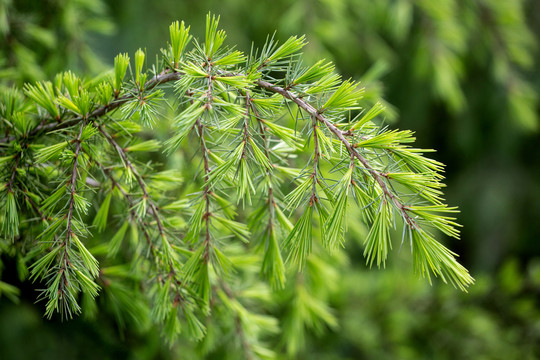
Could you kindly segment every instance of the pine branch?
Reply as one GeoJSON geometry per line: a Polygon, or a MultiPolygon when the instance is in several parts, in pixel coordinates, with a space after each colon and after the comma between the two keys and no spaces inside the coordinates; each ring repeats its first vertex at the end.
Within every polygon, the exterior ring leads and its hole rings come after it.
{"type": "Polygon", "coordinates": [[[135,203],[129,194],[128,195],[120,184],[114,177],[110,169],[106,167],[94,158],[90,159],[99,167],[112,183],[114,189],[116,187],[125,199],[127,203],[130,214],[132,219],[139,222],[144,236],[149,248],[155,263],[158,264],[159,262],[159,258],[157,254],[157,250],[149,234],[148,226],[141,217],[138,217],[134,209],[135,203]]]}
{"type": "MultiPolygon", "coordinates": [[[[269,146],[269,140],[265,129],[263,120],[254,103],[250,99],[249,93],[246,89],[246,102],[253,113],[258,123],[261,137],[263,142],[263,147],[265,155],[269,162],[272,164],[271,153],[269,146]]],[[[267,200],[269,212],[268,227],[269,231],[273,225],[274,219],[274,207],[276,206],[274,198],[273,179],[273,174],[270,169],[266,169],[266,175],[268,178],[268,200],[267,200]]]]}
{"type": "MultiPolygon", "coordinates": [[[[149,225],[145,222],[143,218],[138,216],[134,209],[135,204],[130,195],[126,193],[120,184],[114,177],[110,170],[98,161],[94,159],[92,159],[110,180],[113,186],[117,188],[126,200],[132,220],[133,219],[138,222],[143,233],[143,235],[150,250],[154,263],[158,268],[162,266],[162,262],[158,252],[159,251],[152,240],[149,232],[149,225]]],[[[175,306],[179,304],[184,307],[184,301],[185,297],[182,293],[181,288],[181,283],[177,278],[177,272],[174,264],[171,259],[167,264],[168,268],[162,270],[164,274],[173,280],[173,286],[175,294],[174,301],[175,306]]],[[[158,215],[153,210],[151,210],[152,213],[158,215]]]]}
{"type": "Polygon", "coordinates": [[[73,210],[75,201],[76,185],[77,176],[78,170],[78,163],[79,153],[81,149],[81,138],[84,127],[87,123],[87,119],[85,117],[79,129],[79,133],[75,141],[76,144],[74,156],[72,171],[70,183],[71,187],[70,194],[67,217],[67,223],[66,250],[67,255],[67,246],[69,246],[69,240],[71,239],[72,233],[71,229],[72,223],[73,210]]]}
{"type": "Polygon", "coordinates": [[[75,286],[70,282],[72,281],[70,273],[74,266],[70,252],[72,245],[72,240],[75,235],[72,230],[73,222],[73,215],[75,204],[76,186],[78,170],[79,154],[81,150],[83,130],[87,122],[87,118],[83,116],[83,120],[80,126],[78,134],[75,140],[75,149],[70,180],[68,184],[70,185],[68,207],[67,214],[65,215],[66,221],[66,235],[64,240],[59,244],[59,248],[64,250],[61,259],[61,265],[57,272],[58,282],[58,294],[49,294],[49,301],[47,305],[47,313],[49,317],[52,316],[53,310],[58,307],[58,302],[60,302],[62,307],[60,312],[64,315],[72,316],[70,308],[74,307],[77,312],[79,311],[72,297],[71,292],[75,286]]]}
{"type": "MultiPolygon", "coordinates": [[[[0,216],[19,227],[18,200],[27,199],[27,213],[40,215],[42,222],[24,221],[30,227],[49,225],[27,246],[39,257],[32,265],[32,277],[46,280],[47,314],[79,312],[78,298],[81,292],[96,297],[100,288],[93,282],[106,262],[116,255],[130,223],[133,241],[139,243],[139,228],[145,240],[139,244],[149,253],[149,262],[133,259],[131,268],[137,279],[152,276],[148,290],[154,322],[159,323],[171,343],[181,333],[200,340],[206,331],[198,316],[209,316],[212,309],[228,308],[229,321],[208,326],[224,326],[235,334],[248,358],[271,356],[271,351],[259,345],[259,332],[277,332],[276,318],[249,312],[226,285],[225,280],[248,280],[269,287],[257,279],[260,272],[274,289],[292,286],[293,311],[298,313],[286,336],[294,337],[295,326],[320,328],[337,324],[324,299],[313,297],[320,294],[286,281],[287,271],[281,251],[303,271],[303,266],[316,267],[321,260],[315,252],[309,258],[315,237],[313,219],[319,219],[322,246],[334,251],[345,239],[348,199],[354,198],[363,211],[364,220],[370,229],[364,242],[367,263],[384,264],[390,244],[390,228],[395,227],[394,216],[403,218],[404,233],[410,237],[416,271],[429,278],[431,273],[464,289],[474,280],[455,259],[455,254],[440,244],[428,230],[437,229],[448,236],[460,237],[451,213],[458,211],[442,203],[441,164],[422,156],[422,151],[406,145],[414,140],[410,131],[383,130],[373,120],[383,109],[379,106],[343,124],[344,112],[359,110],[362,92],[352,80],[342,81],[331,64],[320,62],[303,69],[298,53],[305,44],[305,38],[292,37],[280,46],[271,38],[259,54],[248,57],[223,45],[226,35],[218,26],[218,19],[208,15],[204,44],[195,40],[193,50],[185,52],[190,30],[177,22],[170,26],[171,42],[163,52],[163,62],[151,68],[145,63],[146,54],[140,48],[135,54],[132,78],[124,81],[130,60],[126,53],[115,57],[114,77],[95,85],[86,83],[68,71],[54,82],[26,86],[25,93],[34,106],[19,107],[17,116],[6,121],[10,130],[0,141],[8,151],[0,157],[0,164],[15,164],[2,174],[9,197],[0,201],[10,206],[0,216]],[[186,166],[183,176],[194,175],[195,182],[179,187],[180,177],[167,170],[146,176],[131,153],[160,150],[159,140],[138,141],[136,133],[162,118],[158,100],[168,101],[175,96],[173,126],[165,145],[169,156],[186,143],[190,134],[195,135],[195,155],[201,159],[203,171],[186,166]],[[106,195],[94,216],[95,240],[107,241],[98,235],[108,226],[109,211],[120,211],[110,205],[116,187],[129,210],[120,217],[125,220],[109,243],[110,254],[99,263],[78,238],[92,236],[87,218],[95,211],[89,205],[98,198],[86,188],[81,178],[83,170],[89,176],[85,183],[102,189],[106,195]],[[133,194],[123,188],[124,180],[104,164],[119,162],[133,194]],[[40,185],[25,187],[18,175],[28,170],[40,185]],[[299,152],[311,150],[306,164],[293,164],[299,152]],[[298,185],[284,198],[281,184],[285,180],[298,185]],[[248,216],[247,222],[237,221],[235,201],[248,216]],[[117,131],[131,138],[125,147],[112,133],[117,131]],[[163,91],[161,85],[174,82],[174,95],[163,91]],[[100,183],[89,181],[100,170],[106,180],[100,183]],[[26,191],[17,199],[12,196],[19,183],[26,191]],[[183,234],[183,243],[168,241],[172,234],[183,234]],[[279,122],[296,120],[294,129],[279,122]],[[293,225],[287,213],[300,215],[293,225]],[[87,141],[95,136],[107,145],[99,147],[100,141],[87,141]],[[174,191],[174,202],[163,192],[174,191]],[[20,118],[38,120],[22,124],[20,118]],[[326,161],[332,168],[326,175],[326,161]],[[224,289],[211,293],[220,284],[224,289]],[[35,142],[42,134],[43,144],[35,142]]],[[[264,296],[257,292],[245,301],[262,300],[264,296]]],[[[96,246],[95,255],[104,254],[104,246],[96,246]]],[[[14,233],[13,225],[4,232],[14,233]]],[[[312,277],[322,279],[325,275],[317,274],[312,277]]]]}
{"type": "Polygon", "coordinates": [[[319,158],[320,157],[319,142],[317,131],[317,121],[315,117],[311,115],[312,121],[312,133],[314,146],[313,157],[313,167],[311,176],[313,180],[312,187],[312,193],[310,199],[309,204],[310,208],[314,203],[319,201],[316,190],[316,186],[319,180],[318,178],[319,158]]]}
{"type": "Polygon", "coordinates": [[[8,182],[5,186],[6,187],[8,192],[13,192],[13,186],[15,179],[15,178],[19,164],[21,157],[21,152],[18,152],[15,156],[14,158],[15,162],[11,175],[8,182]]]}
{"type": "Polygon", "coordinates": [[[326,126],[343,144],[347,148],[348,152],[362,163],[363,166],[380,186],[384,193],[395,205],[408,225],[412,227],[417,227],[415,220],[407,213],[407,206],[402,203],[397,196],[390,191],[383,179],[385,176],[376,170],[370,165],[369,161],[357,152],[355,148],[345,137],[346,135],[350,135],[350,131],[344,131],[340,130],[317,110],[311,105],[293,93],[280,87],[262,80],[257,81],[257,83],[260,87],[279,94],[297,104],[297,105],[326,126]]]}
{"type": "Polygon", "coordinates": [[[157,207],[154,202],[149,195],[147,188],[142,178],[138,172],[129,159],[124,149],[116,142],[112,136],[105,131],[102,125],[98,125],[94,125],[97,127],[99,131],[116,150],[120,156],[126,167],[130,169],[139,185],[140,188],[143,194],[143,199],[148,201],[150,208],[150,213],[154,218],[158,227],[160,236],[165,239],[165,230],[160,218],[159,217],[157,207]]]}
{"type": "MultiPolygon", "coordinates": [[[[124,149],[115,141],[111,135],[106,132],[102,125],[97,125],[95,124],[100,132],[117,151],[128,168],[130,168],[138,183],[143,193],[143,199],[147,199],[150,207],[149,211],[156,222],[159,232],[159,234],[166,248],[164,251],[164,260],[168,267],[165,272],[168,273],[169,278],[173,279],[174,290],[176,295],[174,302],[175,304],[179,303],[183,304],[184,297],[181,292],[180,286],[180,282],[177,278],[177,272],[176,267],[170,254],[169,254],[171,246],[166,238],[165,229],[159,215],[157,207],[149,195],[149,194],[142,178],[129,159],[124,149]]],[[[161,262],[157,254],[157,250],[151,239],[145,225],[143,228],[143,233],[152,253],[155,263],[159,266],[161,262]]],[[[111,175],[110,177],[129,202],[130,198],[125,193],[111,175]]],[[[143,226],[144,224],[143,219],[138,217],[134,211],[132,206],[130,206],[130,210],[135,217],[143,226]]]]}
{"type": "Polygon", "coordinates": [[[263,232],[264,242],[264,255],[262,267],[262,271],[264,275],[270,282],[273,287],[277,289],[284,287],[285,279],[285,269],[278,243],[276,233],[277,230],[276,217],[277,206],[274,193],[274,177],[273,170],[276,166],[272,163],[270,144],[269,146],[270,136],[265,128],[264,121],[255,104],[251,99],[249,88],[242,92],[244,93],[247,109],[247,116],[251,116],[250,112],[252,112],[257,122],[259,129],[265,156],[267,161],[264,171],[267,178],[267,182],[268,190],[266,200],[268,219],[266,227],[263,232]]]}
{"type": "MultiPolygon", "coordinates": [[[[44,133],[68,128],[79,123],[85,119],[81,116],[66,120],[45,118],[41,119],[41,124],[37,126],[28,133],[26,137],[29,139],[39,136],[44,133]],[[46,120],[53,120],[50,122],[46,120]]],[[[120,107],[130,101],[137,98],[139,94],[129,93],[116,99],[111,103],[97,108],[86,116],[87,120],[99,119],[110,112],[120,107]]],[[[144,88],[144,91],[148,91],[159,85],[178,80],[182,77],[182,74],[178,72],[173,72],[170,70],[164,70],[163,72],[157,75],[147,82],[144,88]]],[[[0,144],[10,143],[12,141],[16,139],[16,136],[13,135],[0,138],[0,144]]]]}
{"type": "MultiPolygon", "coordinates": [[[[384,263],[389,245],[389,236],[390,218],[386,209],[386,200],[391,201],[400,214],[409,233],[416,271],[431,281],[430,272],[441,277],[444,282],[449,282],[466,292],[466,287],[475,282],[466,269],[455,260],[455,254],[436,241],[431,234],[422,228],[416,218],[419,214],[424,221],[448,234],[458,236],[454,226],[459,226],[450,218],[439,217],[429,213],[420,213],[422,206],[407,206],[400,197],[391,191],[383,178],[401,180],[408,188],[418,189],[427,186],[429,191],[420,195],[441,208],[432,211],[450,212],[455,211],[441,204],[438,190],[441,186],[437,180],[437,174],[432,178],[422,179],[423,174],[393,173],[383,173],[374,169],[370,162],[355,149],[357,145],[353,145],[344,137],[350,134],[350,130],[342,131],[316,108],[291,92],[273,84],[259,79],[256,84],[264,89],[276,93],[293,102],[324,125],[331,131],[347,149],[351,157],[356,158],[379,186],[384,194],[379,211],[375,216],[367,241],[365,253],[371,263],[377,256],[377,264],[384,263]],[[415,185],[414,181],[423,181],[427,185],[421,186],[415,185]],[[415,218],[408,212],[415,213],[415,218]]],[[[310,243],[307,238],[311,237],[309,230],[303,230],[308,227],[311,219],[306,212],[295,227],[296,234],[304,234],[300,238],[307,243],[296,246],[294,250],[298,251],[300,245],[303,249],[300,256],[295,253],[295,259],[304,259],[309,250],[310,243]]],[[[340,207],[335,207],[334,211],[338,211],[329,223],[335,231],[339,231],[344,214],[343,210],[346,205],[346,195],[342,195],[340,207]]],[[[325,111],[336,103],[354,104],[346,98],[353,95],[344,95],[341,99],[335,96],[347,83],[343,83],[326,102],[322,109],[325,111]]],[[[425,160],[421,160],[430,167],[434,166],[425,160]]],[[[290,242],[294,235],[290,235],[286,242],[290,242]]],[[[354,185],[352,177],[347,181],[354,185]]]]}
{"type": "MultiPolygon", "coordinates": [[[[205,238],[204,243],[205,249],[203,257],[205,262],[208,263],[210,259],[210,248],[211,244],[210,223],[211,223],[210,200],[209,196],[210,190],[209,177],[210,169],[208,155],[208,148],[206,142],[204,133],[205,129],[200,117],[196,122],[199,136],[204,165],[204,181],[205,183],[203,195],[205,202],[205,213],[203,216],[205,223],[205,238]]],[[[205,105],[206,111],[212,107],[212,65],[208,60],[207,65],[207,79],[208,83],[206,97],[207,100],[205,105]]]]}

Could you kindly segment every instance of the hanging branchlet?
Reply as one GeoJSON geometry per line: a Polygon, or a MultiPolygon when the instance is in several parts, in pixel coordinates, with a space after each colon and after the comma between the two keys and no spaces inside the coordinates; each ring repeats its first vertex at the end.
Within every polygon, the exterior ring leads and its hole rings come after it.
{"type": "Polygon", "coordinates": [[[369,229],[363,242],[366,263],[384,267],[395,241],[390,236],[392,228],[402,228],[401,244],[410,246],[415,271],[429,280],[436,276],[465,291],[474,281],[453,252],[438,242],[438,233],[459,239],[456,208],[444,204],[442,164],[423,155],[431,151],[411,147],[415,139],[411,131],[391,130],[383,126],[384,107],[380,101],[368,109],[363,108],[363,88],[353,80],[342,80],[330,62],[322,61],[304,67],[300,52],[306,44],[305,37],[292,37],[280,45],[271,37],[260,50],[247,55],[226,45],[226,33],[219,29],[219,18],[208,14],[204,42],[193,39],[183,22],[170,25],[170,43],[162,50],[163,60],[151,67],[141,48],[132,57],[122,53],[114,59],[114,70],[108,80],[88,81],[66,71],[53,81],[26,85],[22,91],[1,92],[0,153],[0,239],[21,248],[31,280],[40,284],[48,318],[58,312],[66,318],[82,312],[80,297],[94,299],[102,290],[115,309],[127,305],[132,310],[118,315],[118,319],[130,318],[134,323],[157,322],[171,343],[179,336],[201,340],[209,347],[217,342],[212,332],[235,333],[246,357],[256,358],[272,355],[265,338],[277,325],[276,317],[251,313],[249,303],[270,301],[270,288],[283,290],[292,301],[285,310],[284,335],[294,339],[285,346],[292,355],[302,346],[304,330],[337,326],[327,301],[331,286],[318,280],[332,274],[332,261],[347,250],[347,224],[361,220],[347,218],[349,207],[358,206],[369,229]],[[244,283],[262,292],[241,289],[244,283]],[[152,309],[140,310],[149,303],[152,309]]]}
{"type": "MultiPolygon", "coordinates": [[[[258,210],[254,211],[249,223],[249,228],[256,231],[259,230],[262,234],[259,247],[264,253],[261,271],[273,288],[278,289],[283,288],[285,284],[285,268],[278,239],[281,226],[277,218],[277,214],[282,214],[275,196],[281,195],[279,191],[279,183],[276,183],[273,173],[274,166],[272,158],[272,153],[268,131],[261,114],[258,109],[257,101],[252,98],[248,90],[245,91],[246,110],[247,118],[252,114],[257,122],[260,133],[260,138],[264,152],[260,150],[254,140],[251,140],[254,158],[264,169],[264,184],[263,188],[267,188],[267,197],[258,210]],[[262,219],[265,213],[268,218],[266,226],[261,230],[262,219]]],[[[292,226],[287,219],[287,225],[285,232],[291,231],[292,226]]]]}

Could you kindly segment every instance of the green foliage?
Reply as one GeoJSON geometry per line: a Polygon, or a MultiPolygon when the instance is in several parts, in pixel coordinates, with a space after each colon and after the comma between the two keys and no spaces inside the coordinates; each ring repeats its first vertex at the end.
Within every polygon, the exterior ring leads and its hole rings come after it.
{"type": "Polygon", "coordinates": [[[171,48],[173,56],[173,63],[176,68],[180,59],[182,53],[184,49],[189,42],[191,38],[189,34],[189,27],[186,28],[183,21],[179,25],[179,21],[172,23],[169,29],[170,35],[171,44],[171,48]]]}
{"type": "Polygon", "coordinates": [[[367,263],[385,264],[391,244],[390,229],[398,228],[409,237],[415,271],[430,280],[434,275],[464,291],[475,281],[457,261],[454,254],[434,238],[432,228],[458,238],[457,223],[448,214],[456,211],[443,204],[440,163],[424,157],[421,150],[410,147],[412,132],[387,130],[378,117],[383,107],[364,104],[362,86],[350,80],[342,81],[329,62],[303,66],[300,52],[306,44],[305,37],[291,37],[282,44],[270,38],[260,52],[254,51],[248,56],[225,45],[226,33],[219,29],[219,17],[207,15],[204,44],[193,38],[192,50],[185,50],[190,39],[189,29],[175,21],[170,28],[170,46],[163,52],[163,59],[150,67],[144,50],[135,51],[131,74],[127,73],[129,58],[126,54],[115,57],[114,76],[84,80],[67,71],[51,82],[25,86],[25,100],[9,102],[10,110],[2,112],[0,158],[2,162],[0,204],[3,209],[0,241],[23,258],[45,302],[45,315],[70,318],[82,312],[95,314],[95,303],[100,291],[122,325],[128,321],[142,327],[152,320],[171,344],[180,339],[201,341],[201,354],[220,346],[237,347],[248,357],[272,358],[279,313],[283,315],[282,344],[292,356],[302,349],[308,329],[318,332],[339,326],[327,302],[334,289],[328,281],[337,276],[332,264],[342,262],[340,249],[346,247],[347,212],[357,204],[370,230],[364,243],[367,263]],[[268,285],[288,300],[279,312],[269,306],[275,294],[268,285]],[[233,335],[239,344],[223,342],[233,335]]]}
{"type": "Polygon", "coordinates": [[[115,57],[114,62],[114,76],[113,87],[115,91],[115,97],[117,97],[119,93],[122,88],[123,81],[129,64],[129,56],[126,54],[120,54],[115,57]]]}
{"type": "Polygon", "coordinates": [[[112,34],[114,27],[107,15],[107,9],[103,0],[53,0],[44,2],[29,0],[1,0],[0,5],[0,70],[0,77],[4,82],[2,86],[9,84],[21,85],[27,81],[36,81],[51,77],[56,73],[64,70],[64,66],[79,71],[84,70],[94,74],[104,71],[105,67],[89,43],[89,39],[96,34],[112,34]]]}
{"type": "Polygon", "coordinates": [[[479,355],[491,359],[503,359],[515,357],[529,359],[537,358],[540,350],[538,344],[539,334],[537,325],[540,315],[537,295],[538,283],[534,279],[534,273],[538,266],[538,260],[531,262],[530,266],[524,266],[514,259],[503,264],[495,276],[478,276],[474,285],[465,297],[442,286],[429,286],[391,266],[383,272],[366,273],[348,268],[342,270],[341,290],[334,298],[336,311],[340,320],[340,330],[334,333],[330,332],[323,338],[311,338],[305,358],[331,359],[337,357],[346,357],[353,353],[352,358],[372,357],[379,359],[453,359],[479,355]]]}

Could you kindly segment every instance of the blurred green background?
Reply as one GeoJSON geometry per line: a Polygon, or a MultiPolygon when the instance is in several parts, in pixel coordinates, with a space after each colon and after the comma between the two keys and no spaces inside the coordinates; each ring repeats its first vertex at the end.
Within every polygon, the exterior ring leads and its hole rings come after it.
{"type": "MultiPolygon", "coordinates": [[[[418,147],[438,149],[432,156],[446,164],[447,203],[459,206],[463,240],[447,242],[478,280],[467,295],[437,282],[432,286],[414,276],[408,259],[397,251],[389,268],[383,271],[365,269],[361,246],[362,229],[351,228],[347,249],[349,263],[330,302],[341,322],[339,328],[312,335],[301,357],[328,359],[540,359],[540,154],[539,147],[540,103],[540,1],[462,0],[312,0],[290,1],[207,0],[193,1],[163,0],[148,1],[138,0],[0,0],[0,86],[6,86],[51,77],[57,72],[69,68],[91,76],[111,67],[113,57],[120,52],[132,53],[141,46],[152,59],[168,40],[168,25],[174,20],[184,20],[198,37],[203,36],[205,16],[208,11],[221,15],[221,26],[227,31],[229,43],[246,52],[262,45],[270,34],[282,40],[291,35],[306,34],[309,44],[305,52],[306,63],[325,58],[334,62],[340,74],[362,80],[370,97],[382,96],[389,105],[388,126],[416,131],[418,147]]],[[[115,322],[104,314],[93,322],[81,318],[65,323],[43,320],[41,309],[33,304],[36,295],[29,284],[21,284],[22,294],[19,306],[4,297],[0,298],[0,359],[98,358],[190,358],[181,345],[172,348],[162,345],[157,332],[139,333],[128,328],[119,334],[115,322]]],[[[18,285],[13,261],[6,259],[2,277],[18,285]]]]}

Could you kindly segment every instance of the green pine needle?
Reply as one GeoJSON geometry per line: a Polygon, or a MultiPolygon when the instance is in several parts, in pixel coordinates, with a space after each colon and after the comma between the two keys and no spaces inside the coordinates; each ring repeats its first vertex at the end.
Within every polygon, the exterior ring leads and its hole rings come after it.
{"type": "Polygon", "coordinates": [[[109,211],[110,204],[112,196],[112,192],[111,192],[106,195],[106,196],[101,205],[96,215],[92,224],[92,225],[96,226],[97,231],[99,232],[103,232],[107,224],[107,219],[109,211]]]}
{"type": "Polygon", "coordinates": [[[130,59],[127,53],[123,53],[125,54],[120,54],[115,57],[114,62],[114,80],[113,84],[116,96],[120,93],[123,85],[123,81],[128,67],[130,59]]]}
{"type": "Polygon", "coordinates": [[[312,225],[313,207],[308,206],[288,236],[283,243],[284,247],[289,250],[289,255],[286,261],[292,263],[297,266],[300,271],[304,268],[307,257],[312,252],[312,225]]]}
{"type": "Polygon", "coordinates": [[[181,58],[181,56],[186,46],[191,39],[191,35],[188,34],[190,29],[189,25],[186,29],[184,22],[178,23],[180,22],[176,21],[169,26],[170,38],[173,56],[173,61],[175,66],[177,66],[181,58]]]}
{"type": "Polygon", "coordinates": [[[125,221],[122,225],[110,240],[107,253],[109,257],[115,257],[118,252],[120,248],[128,227],[129,226],[129,222],[125,221]]]}
{"type": "Polygon", "coordinates": [[[273,289],[282,289],[285,284],[285,268],[277,238],[277,237],[273,228],[268,228],[264,235],[265,241],[264,257],[262,264],[262,272],[267,280],[269,281],[273,289]]]}
{"type": "Polygon", "coordinates": [[[389,251],[392,247],[389,231],[391,226],[391,214],[389,210],[389,205],[384,199],[380,204],[373,223],[369,232],[364,242],[365,246],[364,255],[366,258],[366,262],[371,267],[375,260],[379,268],[382,264],[384,268],[389,251]]]}

